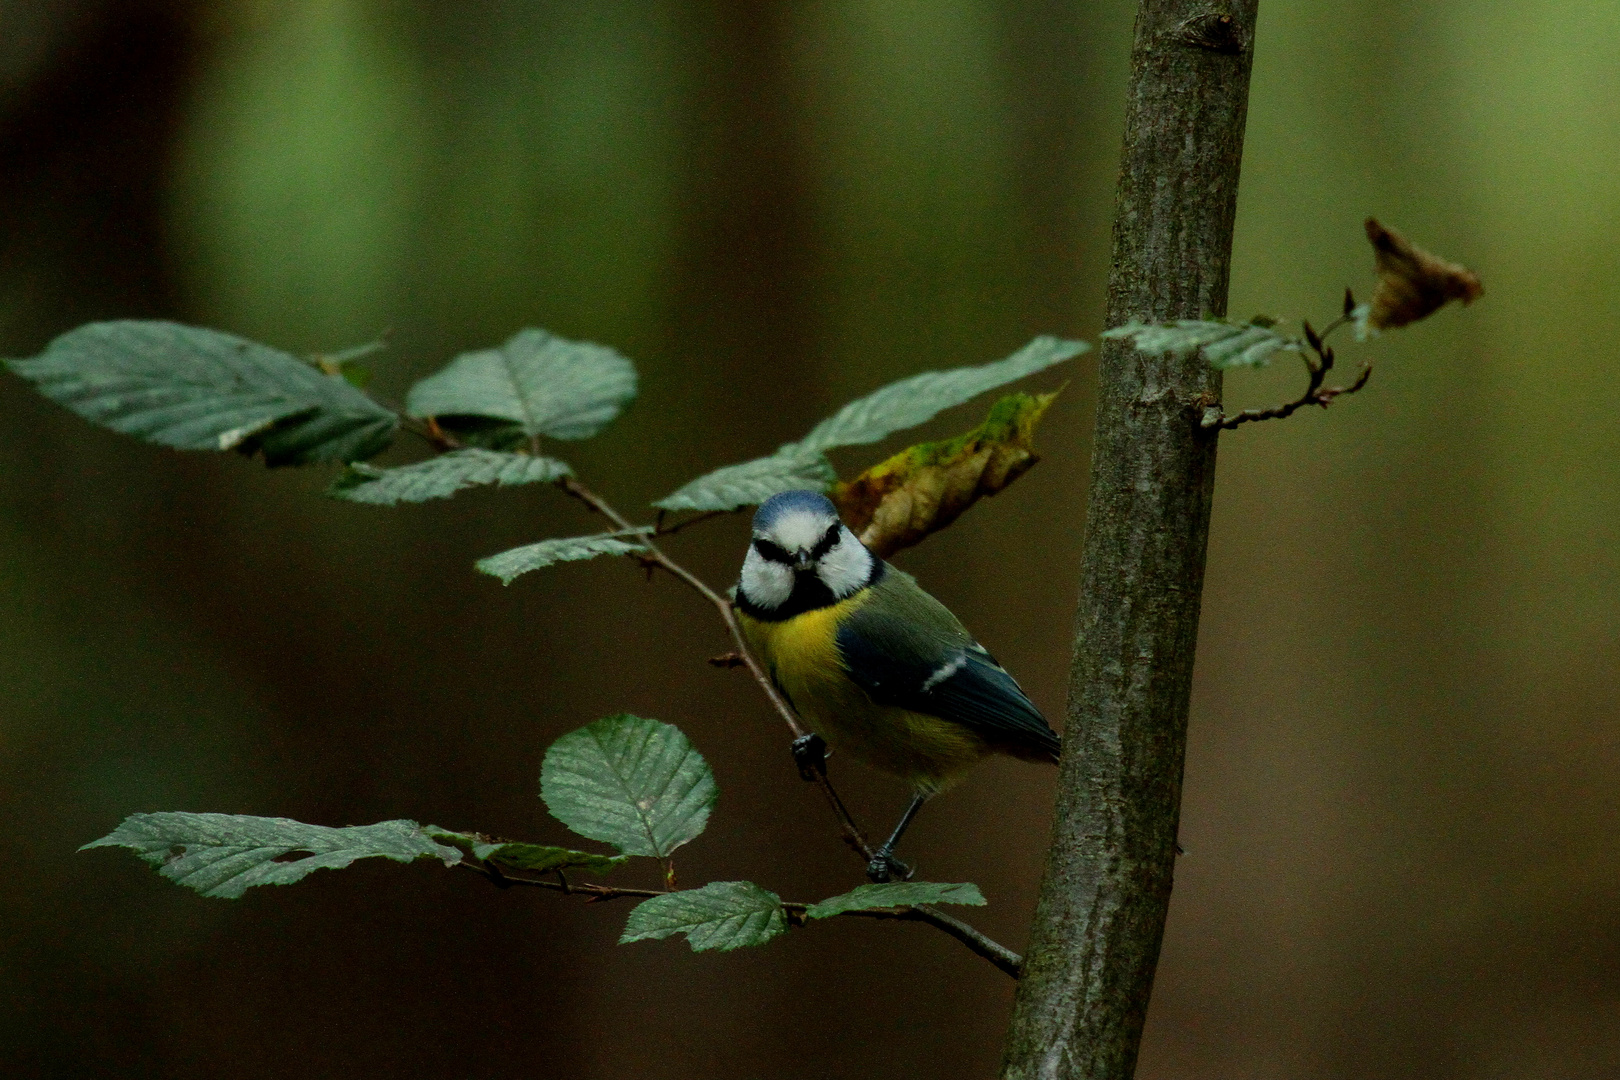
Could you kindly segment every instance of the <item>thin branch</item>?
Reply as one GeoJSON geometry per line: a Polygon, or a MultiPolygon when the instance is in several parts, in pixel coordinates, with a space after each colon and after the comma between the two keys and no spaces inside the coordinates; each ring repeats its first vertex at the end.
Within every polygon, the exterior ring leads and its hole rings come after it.
{"type": "MultiPolygon", "coordinates": [[[[641,538],[643,564],[665,570],[713,604],[735,644],[735,664],[728,655],[722,662],[727,666],[745,666],[797,740],[808,734],[748,647],[731,601],[667,555],[651,537],[672,535],[693,524],[734,511],[703,512],[665,528],[661,511],[653,535],[641,538]]],[[[928,906],[915,907],[842,912],[847,915],[925,922],[949,934],[1014,978],[1019,978],[1023,959],[964,922],[928,906]]],[[[570,882],[559,869],[555,881],[508,875],[492,862],[476,865],[463,861],[455,865],[478,873],[498,887],[525,886],[587,896],[590,903],[628,897],[651,898],[674,890],[675,881],[672,863],[665,859],[664,874],[669,890],[646,890],[570,882]]],[[[863,862],[868,864],[876,853],[822,768],[810,773],[841,826],[842,839],[863,862]]],[[[636,527],[605,500],[572,476],[562,478],[556,485],[595,512],[603,514],[619,531],[632,531],[636,527]]],[[[461,442],[441,428],[433,416],[421,421],[405,420],[404,426],[441,453],[460,448],[461,442]]],[[[782,905],[802,925],[807,904],[782,905]]],[[[539,454],[538,438],[530,440],[530,453],[539,454]]]]}
{"type": "Polygon", "coordinates": [[[666,526],[663,520],[665,515],[665,511],[660,511],[655,523],[655,530],[654,535],[660,537],[674,535],[690,526],[719,517],[728,516],[737,512],[736,510],[712,510],[699,513],[666,526]]]}
{"type": "Polygon", "coordinates": [[[969,924],[930,905],[919,905],[911,909],[916,920],[926,922],[954,937],[974,952],[989,961],[1015,980],[1021,977],[1024,958],[996,942],[969,924]]]}
{"type": "MultiPolygon", "coordinates": [[[[797,739],[808,734],[746,644],[731,601],[667,555],[648,535],[641,538],[644,550],[638,554],[644,565],[663,569],[701,595],[715,607],[733,639],[737,655],[797,739]]],[[[1013,977],[1018,978],[1022,959],[964,922],[929,906],[852,912],[846,914],[924,922],[951,935],[1013,977]]],[[[653,897],[673,890],[673,876],[667,864],[665,870],[670,890],[638,890],[567,881],[559,872],[557,881],[512,876],[490,863],[478,866],[464,862],[456,864],[481,874],[502,888],[520,885],[588,896],[591,903],[626,897],[653,897]]],[[[869,863],[876,853],[822,769],[813,769],[809,776],[819,787],[840,824],[844,840],[865,864],[869,863]]],[[[620,531],[631,531],[636,527],[604,499],[572,476],[558,480],[558,487],[605,517],[620,531]]],[[[806,904],[784,904],[785,909],[802,917],[806,904]]]]}
{"type": "MultiPolygon", "coordinates": [[[[888,920],[921,922],[934,926],[955,938],[1014,978],[1018,978],[1023,958],[989,938],[968,924],[929,905],[918,905],[843,911],[838,915],[888,920]]],[[[672,890],[622,888],[591,883],[570,883],[559,874],[558,882],[505,874],[493,863],[474,864],[464,861],[454,865],[484,876],[499,887],[525,886],[587,897],[587,902],[594,903],[623,898],[646,899],[669,894],[672,890]]],[[[797,902],[781,902],[792,926],[808,925],[804,913],[813,905],[797,902]]]]}
{"type": "Polygon", "coordinates": [[[479,874],[500,888],[523,886],[550,890],[569,895],[581,895],[587,897],[587,902],[599,902],[628,897],[645,899],[666,894],[672,890],[657,890],[626,888],[589,883],[572,883],[559,873],[556,881],[524,877],[505,873],[495,863],[471,863],[464,860],[453,866],[479,874]]]}
{"type": "MultiPolygon", "coordinates": [[[[641,541],[645,548],[642,558],[650,564],[665,570],[697,592],[714,606],[732,637],[736,652],[774,708],[786,723],[796,739],[808,734],[747,645],[730,599],[720,594],[667,555],[650,537],[641,541]]],[[[869,862],[874,850],[824,773],[818,773],[813,777],[840,823],[845,842],[869,862]]],[[[559,486],[569,494],[605,516],[620,530],[630,531],[634,526],[596,493],[572,476],[559,480],[559,486]]]]}
{"type": "Polygon", "coordinates": [[[1308,386],[1300,398],[1283,404],[1264,408],[1251,408],[1230,416],[1213,406],[1206,411],[1200,425],[1204,430],[1237,428],[1245,423],[1263,420],[1286,418],[1302,407],[1313,405],[1325,408],[1338,396],[1355,393],[1364,387],[1370,378],[1372,366],[1370,361],[1365,363],[1356,380],[1349,386],[1323,387],[1326,374],[1334,367],[1335,355],[1333,349],[1325,345],[1325,341],[1334,331],[1350,322],[1352,317],[1347,313],[1331,323],[1318,335],[1306,321],[1303,325],[1307,343],[1317,356],[1317,360],[1305,359],[1309,377],[1308,386]]]}

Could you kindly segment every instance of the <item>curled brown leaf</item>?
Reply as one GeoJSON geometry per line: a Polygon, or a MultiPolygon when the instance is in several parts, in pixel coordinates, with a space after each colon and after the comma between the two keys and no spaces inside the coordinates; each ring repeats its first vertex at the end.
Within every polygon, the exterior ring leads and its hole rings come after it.
{"type": "Polygon", "coordinates": [[[997,401],[983,424],[956,438],[914,445],[847,481],[841,482],[829,493],[844,521],[873,553],[884,559],[950,524],[981,497],[998,493],[1038,462],[1031,445],[1036,426],[1060,390],[1046,394],[1011,393],[997,401]]]}
{"type": "Polygon", "coordinates": [[[1396,231],[1369,217],[1364,226],[1376,253],[1378,282],[1367,319],[1367,324],[1376,329],[1400,327],[1424,318],[1454,298],[1469,303],[1483,294],[1483,285],[1472,270],[1440,258],[1416,246],[1396,231]]]}

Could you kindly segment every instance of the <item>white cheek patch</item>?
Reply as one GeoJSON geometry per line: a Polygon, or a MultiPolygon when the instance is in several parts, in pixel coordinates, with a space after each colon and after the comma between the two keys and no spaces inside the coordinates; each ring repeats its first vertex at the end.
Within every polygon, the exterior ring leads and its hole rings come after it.
{"type": "Polygon", "coordinates": [[[847,527],[840,526],[839,539],[830,551],[818,561],[816,573],[836,598],[843,599],[862,588],[870,577],[873,564],[873,557],[847,527]]]}
{"type": "Polygon", "coordinates": [[[758,608],[769,610],[779,607],[790,598],[794,585],[794,573],[790,567],[766,559],[751,547],[745,558],[740,577],[739,588],[743,597],[758,608]]]}

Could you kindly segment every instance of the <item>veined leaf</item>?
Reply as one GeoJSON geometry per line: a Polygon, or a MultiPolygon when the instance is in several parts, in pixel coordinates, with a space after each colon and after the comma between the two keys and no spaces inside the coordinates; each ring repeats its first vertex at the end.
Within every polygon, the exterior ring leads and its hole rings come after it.
{"type": "Polygon", "coordinates": [[[726,951],[742,947],[762,945],[784,932],[788,927],[779,897],[750,882],[715,882],[695,890],[683,890],[648,899],[631,911],[620,944],[652,939],[663,939],[678,933],[685,934],[693,951],[726,951]]]}
{"type": "Polygon", "coordinates": [[[589,853],[556,846],[495,840],[477,833],[460,833],[429,826],[424,829],[433,839],[452,844],[482,861],[498,863],[504,869],[545,871],[578,869],[598,873],[605,873],[627,861],[630,856],[589,853]]]}
{"type": "Polygon", "coordinates": [[[577,834],[614,845],[626,854],[664,858],[703,832],[718,792],[709,766],[677,727],[658,721],[620,713],[602,719],[559,738],[546,752],[541,775],[541,795],[551,813],[577,834]]]}
{"type": "Polygon", "coordinates": [[[588,439],[615,418],[638,389],[634,365],[612,349],[595,344],[569,341],[538,329],[524,329],[498,348],[463,354],[439,372],[414,385],[407,398],[407,413],[413,417],[470,415],[514,422],[529,436],[542,435],[558,439],[588,439]]]}
{"type": "Polygon", "coordinates": [[[1277,351],[1304,352],[1304,342],[1298,338],[1277,332],[1268,320],[1240,324],[1208,320],[1179,320],[1162,324],[1146,324],[1131,322],[1104,332],[1102,338],[1132,340],[1139,351],[1155,356],[1167,353],[1189,353],[1201,350],[1206,361],[1216,368],[1225,369],[1241,366],[1265,366],[1277,351]]]}
{"type": "Polygon", "coordinates": [[[169,812],[130,815],[114,832],[81,848],[120,846],[132,849],[167,878],[210,897],[237,898],[254,885],[294,883],[318,868],[343,868],[359,858],[382,857],[404,862],[433,857],[451,866],[462,859],[460,850],[436,842],[414,821],[394,820],[371,825],[337,828],[312,825],[288,819],[206,813],[169,812]],[[306,851],[308,856],[285,861],[285,856],[306,851]]]}
{"type": "Polygon", "coordinates": [[[620,555],[646,550],[637,538],[650,534],[651,529],[641,529],[576,537],[550,539],[513,549],[479,560],[475,565],[479,571],[498,577],[507,585],[522,574],[561,562],[586,560],[605,555],[620,555]]]}
{"type": "Polygon", "coordinates": [[[120,432],[179,449],[262,451],[269,466],[364,459],[379,453],[391,441],[399,418],[338,376],[328,375],[290,354],[224,332],[153,320],[126,320],[86,324],[57,337],[37,358],[6,361],[11,370],[34,383],[43,394],[85,418],[120,432]]]}
{"type": "Polygon", "coordinates": [[[851,403],[813,429],[803,440],[782,446],[775,454],[711,472],[652,505],[667,510],[728,510],[757,503],[781,491],[803,488],[825,491],[837,478],[822,453],[837,447],[877,442],[894,432],[926,422],[944,410],[964,403],[980,394],[1079,355],[1090,347],[1085,343],[1041,336],[1013,355],[993,363],[925,373],[900,380],[851,403]]]}
{"type": "Polygon", "coordinates": [[[852,911],[943,903],[977,906],[983,906],[986,902],[977,886],[970,883],[895,882],[882,884],[864,884],[847,893],[824,900],[805,909],[809,918],[826,918],[852,911]]]}
{"type": "Polygon", "coordinates": [[[849,404],[832,417],[818,424],[797,446],[815,450],[877,442],[892,433],[924,423],[943,410],[965,403],[978,395],[1077,356],[1090,348],[1085,342],[1040,337],[1006,359],[988,364],[920,374],[897,382],[849,404]]]}
{"type": "Polygon", "coordinates": [[[696,511],[729,510],[742,506],[759,504],[778,492],[800,489],[826,491],[837,479],[835,471],[821,452],[809,452],[796,455],[780,453],[775,455],[721,468],[689,483],[653,505],[664,510],[692,510],[696,511]]]}
{"type": "Polygon", "coordinates": [[[484,485],[506,486],[550,482],[573,474],[564,462],[529,454],[507,453],[471,448],[454,451],[407,465],[384,469],[362,463],[352,464],[328,489],[328,495],[352,501],[380,505],[394,505],[400,502],[421,502],[437,498],[446,498],[463,489],[484,485]]]}

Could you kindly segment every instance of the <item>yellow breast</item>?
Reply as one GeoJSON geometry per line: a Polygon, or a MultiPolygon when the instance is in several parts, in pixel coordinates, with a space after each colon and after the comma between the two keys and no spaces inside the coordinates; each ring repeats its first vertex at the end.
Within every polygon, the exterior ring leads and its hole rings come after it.
{"type": "Polygon", "coordinates": [[[759,621],[739,612],[739,621],[749,645],[803,720],[834,747],[867,764],[903,778],[922,790],[937,791],[947,786],[990,751],[983,740],[962,725],[902,708],[877,704],[845,672],[835,641],[840,624],[872,595],[866,590],[834,605],[776,622],[759,621]]]}

